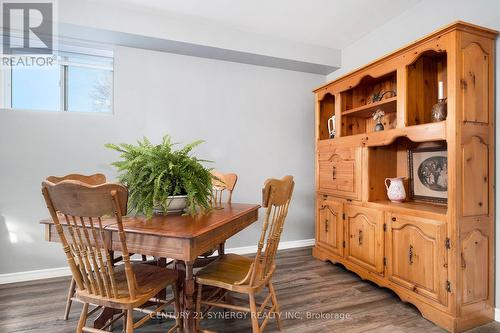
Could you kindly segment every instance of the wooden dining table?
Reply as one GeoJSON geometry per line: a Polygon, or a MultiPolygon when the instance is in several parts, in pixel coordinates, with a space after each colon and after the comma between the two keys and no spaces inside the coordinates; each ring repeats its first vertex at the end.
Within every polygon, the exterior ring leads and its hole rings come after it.
{"type": "MultiPolygon", "coordinates": [[[[129,252],[157,257],[174,259],[178,263],[174,266],[179,270],[180,276],[179,282],[182,292],[183,321],[184,331],[190,333],[195,332],[194,300],[195,282],[193,271],[193,265],[198,257],[225,242],[229,238],[258,220],[258,213],[259,205],[253,204],[231,203],[233,204],[223,204],[218,209],[214,209],[205,214],[192,215],[156,215],[149,219],[143,216],[127,216],[123,218],[123,225],[129,252]]],[[[121,251],[121,247],[118,237],[118,227],[114,218],[103,219],[103,227],[108,234],[109,244],[106,245],[110,251],[121,251]]],[[[45,226],[45,237],[48,242],[61,242],[52,219],[45,219],[39,222],[45,226]]],[[[103,309],[99,318],[94,321],[94,327],[102,327],[103,321],[107,320],[114,313],[109,309],[103,309]]],[[[64,222],[61,222],[64,230],[64,222]]]]}

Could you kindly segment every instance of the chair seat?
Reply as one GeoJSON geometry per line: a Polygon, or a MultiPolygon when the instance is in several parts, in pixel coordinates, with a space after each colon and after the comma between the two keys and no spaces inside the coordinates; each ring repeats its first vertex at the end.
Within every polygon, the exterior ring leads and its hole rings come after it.
{"type": "Polygon", "coordinates": [[[105,297],[91,294],[84,290],[77,290],[76,294],[77,298],[85,302],[122,309],[125,309],[142,305],[149,299],[157,294],[171,284],[176,283],[177,277],[177,272],[171,269],[164,268],[142,263],[132,264],[132,268],[135,274],[137,285],[141,287],[137,290],[134,300],[130,298],[125,271],[125,266],[121,265],[115,266],[114,271],[117,289],[118,293],[118,297],[114,298],[105,297]]]}
{"type": "Polygon", "coordinates": [[[245,279],[249,272],[254,259],[234,254],[227,254],[222,256],[221,256],[197,272],[196,277],[196,281],[201,284],[218,287],[230,290],[234,290],[235,285],[245,279]]]}

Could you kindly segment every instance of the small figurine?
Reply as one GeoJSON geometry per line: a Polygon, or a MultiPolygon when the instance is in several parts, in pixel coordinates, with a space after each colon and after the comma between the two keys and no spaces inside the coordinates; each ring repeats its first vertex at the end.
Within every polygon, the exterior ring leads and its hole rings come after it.
{"type": "Polygon", "coordinates": [[[388,90],[383,92],[382,91],[373,94],[371,98],[371,102],[369,99],[369,102],[373,103],[381,101],[386,94],[392,94],[392,97],[398,96],[395,90],[388,90]]]}
{"type": "Polygon", "coordinates": [[[377,109],[372,115],[373,118],[376,122],[374,130],[377,131],[382,131],[384,130],[384,126],[382,123],[382,119],[385,115],[385,112],[381,109],[377,109]]]}
{"type": "Polygon", "coordinates": [[[435,104],[432,108],[432,114],[431,114],[433,122],[437,122],[441,121],[446,120],[447,116],[447,100],[444,96],[444,86],[443,81],[439,81],[438,84],[438,103],[435,104]]]}

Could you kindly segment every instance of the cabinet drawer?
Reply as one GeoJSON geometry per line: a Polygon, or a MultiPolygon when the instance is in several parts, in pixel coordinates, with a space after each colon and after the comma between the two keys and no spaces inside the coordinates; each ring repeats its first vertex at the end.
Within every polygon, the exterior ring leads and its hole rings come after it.
{"type": "Polygon", "coordinates": [[[344,208],[345,213],[346,243],[346,256],[348,260],[376,273],[384,273],[384,268],[383,260],[384,254],[384,247],[383,212],[377,209],[358,206],[346,204],[344,208]]]}
{"type": "Polygon", "coordinates": [[[343,218],[342,220],[343,212],[343,203],[334,200],[330,197],[326,197],[319,196],[317,202],[317,231],[316,229],[317,241],[323,246],[325,246],[337,255],[343,257],[343,218]]]}
{"type": "Polygon", "coordinates": [[[416,217],[396,214],[389,214],[387,225],[390,226],[388,232],[388,249],[387,257],[388,275],[390,280],[417,293],[443,304],[447,304],[447,295],[446,286],[447,276],[446,259],[447,251],[445,242],[446,228],[443,222],[416,217]]]}
{"type": "Polygon", "coordinates": [[[361,148],[357,147],[338,147],[336,148],[330,148],[324,151],[320,151],[318,155],[319,179],[319,190],[341,197],[355,199],[360,199],[361,191],[361,148]]]}

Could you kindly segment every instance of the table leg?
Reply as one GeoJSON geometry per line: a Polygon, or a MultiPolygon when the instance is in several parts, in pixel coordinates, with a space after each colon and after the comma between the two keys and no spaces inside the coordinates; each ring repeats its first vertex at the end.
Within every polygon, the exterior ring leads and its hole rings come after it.
{"type": "Polygon", "coordinates": [[[195,282],[193,272],[193,267],[194,261],[185,261],[185,275],[183,292],[184,296],[184,328],[185,332],[190,333],[195,333],[195,319],[193,309],[194,311],[194,300],[195,282]]]}
{"type": "Polygon", "coordinates": [[[180,312],[179,314],[181,321],[181,326],[179,330],[179,332],[184,333],[184,320],[185,322],[184,313],[184,288],[185,270],[185,266],[183,261],[178,260],[174,260],[174,265],[173,263],[174,268],[178,273],[178,281],[177,285],[179,293],[180,312]]]}
{"type": "Polygon", "coordinates": [[[219,245],[218,251],[218,255],[221,256],[225,254],[225,242],[221,243],[219,245]]]}
{"type": "MultiPolygon", "coordinates": [[[[156,257],[155,256],[156,264],[159,267],[166,267],[166,262],[167,262],[166,258],[156,257]]],[[[167,298],[167,288],[165,288],[156,295],[159,299],[166,300],[167,298]]]]}

